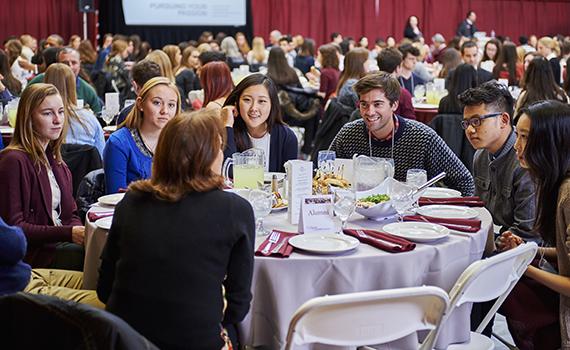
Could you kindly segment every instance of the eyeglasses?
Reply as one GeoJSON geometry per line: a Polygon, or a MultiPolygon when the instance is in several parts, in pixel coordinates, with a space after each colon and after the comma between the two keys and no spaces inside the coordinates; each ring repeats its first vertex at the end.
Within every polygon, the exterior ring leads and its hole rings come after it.
{"type": "Polygon", "coordinates": [[[498,116],[502,114],[503,113],[500,112],[496,113],[492,113],[481,116],[470,118],[471,119],[461,121],[461,125],[464,130],[466,130],[470,125],[474,127],[475,128],[479,127],[482,123],[482,120],[498,116]]]}

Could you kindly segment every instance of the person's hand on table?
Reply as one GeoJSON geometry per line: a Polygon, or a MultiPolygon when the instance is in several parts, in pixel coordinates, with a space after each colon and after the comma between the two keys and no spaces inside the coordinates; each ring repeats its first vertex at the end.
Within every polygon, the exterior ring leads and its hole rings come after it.
{"type": "Polygon", "coordinates": [[[72,242],[79,245],[83,245],[84,243],[85,226],[73,226],[72,229],[72,242]]]}
{"type": "Polygon", "coordinates": [[[233,129],[234,122],[237,115],[237,110],[235,106],[226,106],[221,109],[220,114],[224,123],[225,127],[232,127],[233,129]]]}
{"type": "Polygon", "coordinates": [[[506,231],[500,235],[495,242],[498,250],[500,252],[508,250],[515,248],[521,244],[524,243],[523,239],[509,231],[506,231]]]}

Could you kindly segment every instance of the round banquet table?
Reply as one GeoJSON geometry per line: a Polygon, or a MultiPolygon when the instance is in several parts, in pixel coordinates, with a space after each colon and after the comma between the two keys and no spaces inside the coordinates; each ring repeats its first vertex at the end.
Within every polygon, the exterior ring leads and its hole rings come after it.
{"type": "MultiPolygon", "coordinates": [[[[288,258],[256,257],[252,285],[253,298],[249,313],[240,325],[240,341],[244,344],[256,347],[278,349],[284,346],[289,322],[297,308],[310,299],[318,296],[426,285],[438,286],[449,292],[461,273],[473,262],[481,258],[489,232],[492,231],[492,217],[485,208],[476,208],[482,221],[482,229],[473,234],[454,232],[444,239],[430,243],[418,243],[413,251],[395,254],[386,252],[365,244],[360,244],[354,251],[339,255],[318,255],[296,251],[288,258]]],[[[471,305],[466,304],[454,312],[443,327],[439,336],[436,348],[446,348],[449,344],[469,341],[471,305]]],[[[265,219],[265,227],[295,232],[297,227],[288,224],[286,212],[278,215],[273,214],[265,219]]],[[[348,223],[347,228],[357,228],[380,229],[384,224],[365,219],[358,214],[354,214],[348,223]]],[[[417,348],[417,337],[411,336],[391,346],[396,349],[417,348]]],[[[332,349],[329,347],[315,345],[304,347],[308,349],[332,349]]],[[[264,237],[256,239],[256,247],[263,243],[264,237]]]]}
{"type": "MultiPolygon", "coordinates": [[[[448,237],[431,243],[418,243],[413,251],[395,254],[386,252],[362,243],[355,250],[339,255],[317,255],[295,250],[289,258],[255,257],[252,285],[253,298],[249,313],[239,326],[241,344],[263,348],[278,349],[284,346],[289,322],[296,309],[306,301],[317,296],[426,285],[438,286],[449,292],[456,280],[466,267],[482,257],[488,235],[492,230],[492,217],[485,208],[476,208],[482,221],[481,230],[475,233],[452,232],[448,237]]],[[[106,241],[107,231],[98,227],[87,219],[85,237],[84,289],[96,289],[101,253],[106,241]]],[[[441,330],[436,347],[445,349],[449,344],[469,341],[471,305],[466,304],[453,313],[441,330]]],[[[286,210],[268,216],[265,220],[265,227],[295,232],[297,227],[288,223],[286,210]]],[[[384,224],[366,219],[355,212],[348,223],[347,228],[381,229],[384,224]]],[[[407,348],[417,346],[417,337],[410,336],[397,343],[394,348],[407,348]]],[[[107,212],[111,209],[95,204],[89,212],[107,212]]],[[[303,347],[307,349],[332,349],[316,345],[303,347]]],[[[257,237],[256,247],[262,243],[265,237],[257,237]]]]}
{"type": "Polygon", "coordinates": [[[422,109],[416,108],[415,107],[414,112],[416,116],[416,120],[425,124],[429,125],[432,119],[438,114],[438,110],[437,108],[433,109],[422,109]]]}

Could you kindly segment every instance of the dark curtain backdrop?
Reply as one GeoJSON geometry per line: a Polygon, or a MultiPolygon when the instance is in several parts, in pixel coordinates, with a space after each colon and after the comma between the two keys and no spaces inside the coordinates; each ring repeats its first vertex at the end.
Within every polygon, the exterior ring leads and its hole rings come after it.
{"type": "MultiPolygon", "coordinates": [[[[319,43],[328,42],[330,33],[334,31],[356,38],[366,35],[371,43],[378,37],[393,35],[400,40],[407,17],[412,14],[419,17],[421,29],[428,38],[438,31],[449,39],[455,32],[457,25],[464,17],[467,9],[473,9],[478,14],[477,27],[490,33],[492,29],[499,35],[507,35],[516,41],[521,34],[551,35],[557,33],[570,34],[570,0],[281,0],[247,0],[247,23],[246,27],[144,26],[125,26],[121,0],[96,0],[95,4],[99,11],[100,35],[106,32],[130,34],[137,33],[155,47],[197,38],[203,30],[223,31],[230,35],[242,30],[251,40],[252,34],[263,36],[267,41],[270,30],[278,29],[284,33],[301,34],[315,39],[319,43]]],[[[67,41],[71,34],[82,34],[82,15],[78,10],[78,0],[2,0],[0,12],[0,41],[10,36],[28,33],[38,38],[44,38],[52,33],[59,33],[67,41]]],[[[89,14],[89,38],[94,40],[96,31],[97,15],[89,14]]]]}
{"type": "Polygon", "coordinates": [[[135,34],[140,35],[142,39],[148,41],[153,48],[160,48],[167,44],[177,43],[190,40],[197,40],[200,35],[203,31],[210,31],[214,33],[223,32],[229,35],[233,35],[238,32],[243,32],[248,38],[252,38],[252,24],[250,1],[246,1],[246,26],[127,26],[124,21],[124,17],[121,0],[100,0],[100,32],[101,38],[105,32],[118,33],[130,35],[135,34]]]}
{"type": "Polygon", "coordinates": [[[570,34],[570,1],[564,0],[378,0],[251,0],[254,34],[263,37],[267,40],[271,30],[277,29],[284,33],[299,34],[315,39],[318,44],[329,42],[330,32],[339,32],[346,36],[351,36],[357,40],[362,36],[367,36],[371,45],[376,38],[380,37],[384,39],[388,36],[395,36],[397,41],[403,37],[403,32],[407,19],[411,15],[416,15],[419,19],[421,29],[427,39],[437,32],[441,33],[449,40],[455,33],[458,23],[463,20],[467,11],[471,9],[477,13],[477,28],[490,34],[492,29],[499,35],[506,35],[518,42],[519,35],[524,34],[550,35],[558,33],[570,34]]]}
{"type": "MultiPolygon", "coordinates": [[[[45,38],[51,34],[56,33],[61,35],[67,43],[71,35],[76,34],[83,37],[83,15],[78,9],[78,0],[1,0],[0,5],[0,39],[3,43],[9,36],[19,36],[25,33],[29,34],[39,39],[45,38]]],[[[96,16],[95,12],[88,14],[88,39],[95,40],[96,16]]]]}

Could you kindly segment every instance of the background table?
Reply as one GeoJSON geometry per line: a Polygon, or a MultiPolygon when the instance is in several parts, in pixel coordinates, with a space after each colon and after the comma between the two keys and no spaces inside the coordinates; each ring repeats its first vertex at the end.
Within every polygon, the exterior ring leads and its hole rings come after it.
{"type": "MultiPolygon", "coordinates": [[[[434,285],[449,291],[465,268],[482,256],[489,231],[492,227],[492,219],[487,210],[480,208],[479,213],[482,220],[482,229],[476,233],[453,233],[446,238],[431,243],[417,244],[416,249],[409,252],[394,254],[382,251],[362,243],[355,251],[338,256],[317,255],[295,251],[288,259],[265,257],[255,257],[252,288],[253,298],[250,311],[240,326],[240,337],[243,344],[278,350],[284,345],[289,321],[297,308],[311,298],[325,295],[427,285],[434,285]]],[[[443,328],[437,342],[437,348],[444,348],[451,343],[469,341],[471,305],[464,305],[454,313],[443,328]]],[[[268,216],[265,226],[293,232],[296,228],[286,223],[286,214],[268,216]]],[[[365,219],[355,213],[347,227],[380,228],[383,224],[365,219]]],[[[416,337],[408,337],[393,348],[409,348],[418,342],[416,337]]],[[[310,346],[305,348],[324,349],[331,349],[331,347],[310,346]]],[[[258,238],[256,244],[260,245],[264,238],[258,238]]]]}
{"type": "Polygon", "coordinates": [[[438,114],[438,110],[437,108],[433,109],[422,109],[414,108],[414,112],[416,116],[416,120],[425,124],[430,124],[431,120],[438,114]]]}
{"type": "MultiPolygon", "coordinates": [[[[417,244],[416,249],[410,252],[392,254],[361,243],[356,249],[343,255],[329,256],[295,252],[287,259],[255,257],[252,287],[253,298],[249,313],[239,327],[241,342],[247,345],[278,349],[284,345],[289,320],[298,307],[313,297],[345,293],[427,285],[434,285],[449,291],[465,268],[482,256],[487,238],[492,226],[491,216],[484,208],[478,208],[483,227],[476,233],[452,233],[446,238],[431,243],[417,244]]],[[[96,289],[101,252],[106,242],[107,231],[96,227],[94,223],[86,219],[84,279],[83,289],[96,289]]],[[[444,348],[450,343],[468,341],[470,328],[470,305],[464,305],[453,314],[441,331],[437,344],[437,348],[444,348]]],[[[287,223],[287,211],[268,215],[265,221],[265,227],[295,232],[297,227],[287,223]]],[[[358,214],[354,214],[348,224],[349,228],[361,228],[380,229],[383,224],[365,219],[358,214]]],[[[416,337],[407,337],[397,348],[405,348],[417,343],[416,337]]],[[[109,211],[109,209],[95,205],[89,210],[94,212],[109,211]]],[[[310,346],[305,348],[322,349],[331,347],[310,346]]],[[[260,245],[264,237],[256,239],[256,247],[260,245]]]]}

